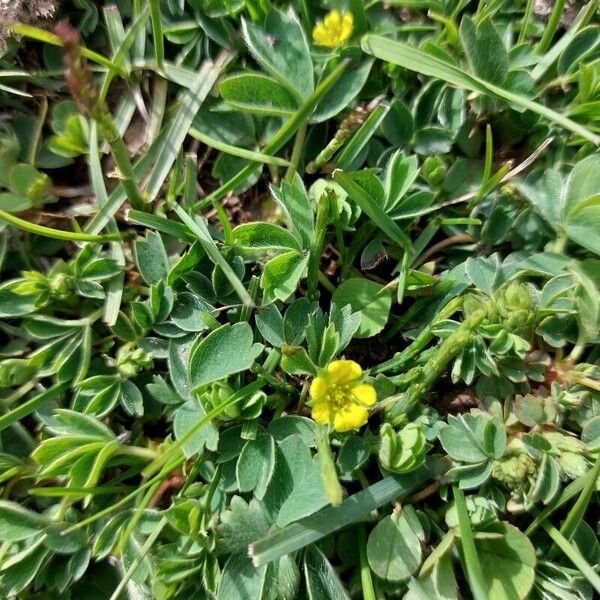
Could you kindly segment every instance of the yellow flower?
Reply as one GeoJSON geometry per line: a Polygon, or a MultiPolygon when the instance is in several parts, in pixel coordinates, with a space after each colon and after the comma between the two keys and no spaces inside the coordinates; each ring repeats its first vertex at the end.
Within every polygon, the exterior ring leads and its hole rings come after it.
{"type": "Polygon", "coordinates": [[[332,48],[347,42],[351,37],[353,30],[353,17],[352,13],[348,12],[341,13],[337,10],[333,10],[325,16],[324,20],[316,25],[313,30],[313,38],[316,43],[323,46],[332,48]]]}
{"type": "Polygon", "coordinates": [[[368,412],[367,407],[374,405],[376,401],[376,392],[373,386],[362,382],[362,370],[359,364],[351,360],[338,360],[330,363],[322,373],[313,380],[310,389],[310,394],[312,401],[312,418],[321,425],[332,424],[334,429],[339,432],[343,432],[360,427],[368,421],[368,412]]]}

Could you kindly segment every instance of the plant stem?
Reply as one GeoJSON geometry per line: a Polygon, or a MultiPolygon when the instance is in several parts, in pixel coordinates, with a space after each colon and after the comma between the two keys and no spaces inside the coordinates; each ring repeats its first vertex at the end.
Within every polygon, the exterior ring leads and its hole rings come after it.
{"type": "Polygon", "coordinates": [[[110,234],[100,235],[77,232],[70,232],[51,228],[36,224],[18,217],[12,214],[0,209],[0,221],[3,220],[20,229],[29,233],[55,239],[77,242],[100,242],[117,241],[121,239],[119,234],[110,234]]]}
{"type": "Polygon", "coordinates": [[[409,346],[389,360],[376,366],[371,371],[373,375],[387,371],[399,371],[405,368],[406,364],[415,358],[427,345],[434,337],[433,328],[438,321],[444,320],[450,318],[462,305],[462,297],[456,297],[449,301],[436,315],[429,324],[427,324],[409,346]]]}
{"type": "Polygon", "coordinates": [[[316,424],[315,429],[315,435],[321,475],[326,494],[332,506],[337,506],[342,503],[343,491],[338,479],[331,449],[330,444],[328,427],[316,424]]]}
{"type": "Polygon", "coordinates": [[[477,552],[465,499],[463,492],[458,486],[454,485],[453,492],[461,537],[461,544],[467,577],[471,591],[475,600],[488,600],[488,596],[486,591],[485,580],[477,552]]]}
{"type": "Polygon", "coordinates": [[[358,534],[360,558],[360,570],[363,600],[377,600],[373,584],[372,575],[367,556],[367,545],[366,534],[364,525],[358,525],[358,534]]]}
{"type": "Polygon", "coordinates": [[[320,263],[329,217],[329,210],[330,204],[329,192],[325,192],[321,197],[318,202],[314,236],[310,248],[310,253],[307,271],[307,283],[308,289],[307,298],[310,300],[317,300],[319,295],[318,287],[320,268],[320,263]]]}
{"type": "Polygon", "coordinates": [[[292,151],[290,162],[291,163],[287,170],[285,177],[285,181],[291,182],[298,169],[304,148],[304,144],[307,128],[306,124],[303,124],[297,131],[292,151]]]}
{"type": "Polygon", "coordinates": [[[542,36],[536,47],[536,54],[544,54],[549,48],[560,21],[565,5],[565,0],[555,0],[554,7],[549,20],[542,36]]]}

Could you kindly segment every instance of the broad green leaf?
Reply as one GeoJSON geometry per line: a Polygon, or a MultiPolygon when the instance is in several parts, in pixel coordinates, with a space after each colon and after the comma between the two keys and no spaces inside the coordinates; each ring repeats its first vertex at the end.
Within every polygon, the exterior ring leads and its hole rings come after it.
{"type": "Polygon", "coordinates": [[[416,156],[404,157],[401,151],[396,151],[390,158],[387,164],[384,177],[385,185],[385,207],[388,212],[399,204],[406,193],[417,177],[419,170],[416,156]]]}
{"type": "MultiPolygon", "coordinates": [[[[176,409],[173,418],[173,428],[176,441],[183,438],[192,427],[206,416],[206,412],[198,400],[194,398],[189,400],[176,409]]],[[[189,458],[198,454],[206,447],[210,450],[215,450],[218,442],[218,430],[210,421],[202,427],[189,439],[184,443],[182,448],[186,456],[189,458]]]]}
{"type": "MultiPolygon", "coordinates": [[[[281,527],[314,513],[329,503],[327,496],[324,489],[317,457],[312,457],[309,448],[299,435],[292,435],[279,444],[279,449],[292,481],[292,489],[280,508],[277,518],[277,525],[281,527]]],[[[278,483],[273,479],[273,484],[278,483]]]]}
{"type": "Polygon", "coordinates": [[[527,536],[512,525],[502,522],[487,529],[491,532],[502,534],[502,538],[475,539],[475,544],[483,572],[489,598],[496,600],[523,600],[528,597],[534,582],[535,576],[536,556],[534,548],[527,536]]]}
{"type": "Polygon", "coordinates": [[[384,192],[383,187],[376,176],[368,171],[349,174],[336,170],[333,175],[334,179],[389,238],[403,248],[410,247],[410,240],[406,234],[392,219],[384,210],[384,192]],[[379,182],[378,186],[375,181],[379,182]]]}
{"type": "Polygon", "coordinates": [[[572,170],[566,183],[565,199],[564,208],[566,214],[573,210],[582,202],[598,195],[598,189],[595,180],[600,169],[600,154],[593,154],[576,163],[572,170]]]}
{"type": "Polygon", "coordinates": [[[464,15],[460,27],[460,38],[473,73],[484,80],[501,85],[506,78],[508,71],[508,55],[501,38],[491,20],[486,19],[476,25],[470,17],[464,15]]]}
{"type": "Polygon", "coordinates": [[[364,338],[373,336],[381,331],[387,322],[391,306],[391,293],[378,283],[367,279],[353,278],[345,281],[338,287],[333,296],[333,300],[340,308],[350,304],[353,312],[361,314],[360,326],[353,337],[364,338]]]}
{"type": "Polygon", "coordinates": [[[134,256],[137,268],[147,284],[152,285],[166,279],[169,271],[169,264],[167,255],[161,238],[159,234],[148,229],[146,233],[145,239],[136,240],[134,247],[134,256]]]}
{"type": "Polygon", "coordinates": [[[256,568],[245,554],[235,554],[230,557],[226,563],[223,570],[220,581],[217,596],[217,600],[230,600],[234,598],[237,600],[261,600],[266,592],[265,587],[266,574],[267,566],[256,568]]]}
{"type": "Polygon", "coordinates": [[[305,32],[291,8],[288,12],[284,13],[278,10],[271,10],[265,19],[264,26],[242,20],[242,34],[250,52],[254,58],[266,71],[289,89],[300,100],[306,100],[314,90],[313,67],[305,32]]]}
{"type": "Polygon", "coordinates": [[[272,116],[290,116],[298,107],[298,102],[288,89],[281,84],[276,79],[257,73],[240,73],[228,77],[220,83],[219,89],[223,98],[230,104],[238,109],[256,114],[262,114],[272,116]]]}
{"type": "MultiPolygon", "coordinates": [[[[368,79],[373,63],[371,59],[361,60],[360,63],[344,73],[332,89],[326,94],[317,107],[311,118],[311,122],[318,123],[326,120],[334,116],[347,107],[357,95],[366,83],[368,79]]],[[[342,57],[338,55],[327,63],[322,77],[324,77],[332,71],[342,57]]]]}
{"type": "Polygon", "coordinates": [[[7,542],[14,542],[28,539],[40,533],[51,520],[23,507],[18,503],[6,500],[0,500],[0,540],[7,542]]]}
{"type": "Polygon", "coordinates": [[[269,303],[278,299],[283,301],[296,291],[298,284],[304,273],[308,262],[308,255],[303,255],[296,250],[286,252],[270,260],[266,265],[263,271],[260,281],[260,285],[263,290],[263,303],[269,303]]]}
{"type": "Polygon", "coordinates": [[[580,245],[594,253],[600,256],[600,237],[598,234],[600,226],[600,195],[596,195],[575,205],[569,212],[566,217],[565,230],[569,238],[580,245]]]}
{"type": "Polygon", "coordinates": [[[299,251],[301,249],[295,237],[288,231],[277,225],[265,222],[254,222],[240,225],[235,228],[233,232],[235,242],[246,256],[255,257],[269,253],[280,253],[295,250],[299,251]]]}
{"type": "Polygon", "coordinates": [[[240,492],[248,492],[253,491],[257,498],[262,498],[273,476],[275,465],[275,442],[273,436],[264,434],[259,436],[254,440],[248,440],[240,453],[236,466],[236,476],[238,484],[238,488],[240,492]]]}
{"type": "Polygon", "coordinates": [[[383,579],[396,582],[406,580],[417,571],[421,563],[422,557],[421,543],[409,520],[405,514],[406,509],[399,514],[393,514],[381,519],[370,533],[367,544],[367,554],[369,565],[376,574],[383,579]]]}
{"type": "Polygon", "coordinates": [[[249,369],[262,351],[263,347],[261,344],[254,344],[252,329],[248,323],[242,322],[231,325],[226,324],[211,332],[208,336],[199,338],[190,351],[189,366],[190,380],[193,389],[199,389],[210,383],[221,380],[233,374],[249,369]],[[235,347],[235,352],[230,351],[235,347]]]}
{"type": "Polygon", "coordinates": [[[314,233],[314,217],[313,210],[301,177],[296,173],[291,182],[283,181],[279,189],[271,187],[271,192],[274,198],[283,211],[286,223],[289,230],[295,233],[296,238],[301,241],[302,247],[306,249],[310,246],[314,233]]]}
{"type": "Polygon", "coordinates": [[[350,597],[344,588],[338,576],[329,561],[318,547],[314,546],[310,546],[306,551],[304,555],[304,575],[307,594],[307,600],[350,600],[350,597]]]}

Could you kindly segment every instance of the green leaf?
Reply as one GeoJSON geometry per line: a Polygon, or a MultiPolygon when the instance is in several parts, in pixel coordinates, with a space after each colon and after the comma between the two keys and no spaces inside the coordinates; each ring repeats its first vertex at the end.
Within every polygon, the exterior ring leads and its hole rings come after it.
{"type": "Polygon", "coordinates": [[[51,520],[38,514],[23,507],[18,503],[6,500],[0,500],[0,540],[7,542],[14,542],[28,539],[40,533],[51,520]]]}
{"type": "Polygon", "coordinates": [[[263,598],[265,593],[266,570],[266,566],[257,569],[252,564],[249,558],[243,554],[237,554],[231,556],[226,563],[220,581],[217,596],[217,600],[230,600],[234,598],[237,600],[258,600],[263,598]]]}
{"type": "Polygon", "coordinates": [[[256,258],[267,253],[279,253],[288,252],[294,250],[300,251],[301,248],[296,239],[289,231],[277,225],[264,222],[253,222],[243,224],[238,226],[233,230],[234,240],[244,255],[252,258],[256,258]]]}
{"type": "MultiPolygon", "coordinates": [[[[198,400],[194,398],[181,405],[174,413],[173,420],[173,429],[176,441],[182,439],[199,421],[205,418],[206,412],[198,400]]],[[[198,430],[183,444],[182,448],[187,458],[189,458],[201,452],[204,446],[213,451],[217,448],[218,438],[218,429],[210,422],[208,422],[198,430]]]]}
{"type": "Polygon", "coordinates": [[[593,154],[576,163],[571,172],[566,183],[566,187],[564,201],[564,209],[566,216],[577,207],[581,203],[589,199],[598,195],[598,189],[594,182],[600,169],[600,154],[593,154]]]}
{"type": "Polygon", "coordinates": [[[389,238],[401,247],[406,248],[410,247],[410,240],[406,234],[386,213],[383,207],[384,201],[383,187],[374,183],[377,178],[374,174],[366,175],[367,171],[357,173],[347,174],[336,170],[333,175],[334,179],[389,238]]]}
{"type": "Polygon", "coordinates": [[[303,277],[308,261],[308,255],[303,255],[295,250],[281,254],[267,263],[263,271],[260,281],[260,285],[264,292],[263,297],[263,303],[269,303],[275,301],[276,299],[285,300],[296,291],[299,281],[303,277]]]}
{"type": "Polygon", "coordinates": [[[238,488],[240,492],[254,492],[257,498],[262,498],[273,476],[275,468],[275,442],[273,436],[264,434],[259,436],[254,440],[248,440],[240,453],[236,466],[236,476],[238,484],[238,488]]]}
{"type": "Polygon", "coordinates": [[[217,543],[219,547],[230,553],[245,553],[248,545],[252,540],[267,534],[271,525],[266,511],[261,503],[254,498],[247,503],[241,496],[234,495],[231,499],[229,509],[224,511],[221,515],[221,522],[218,526],[219,537],[217,543]]]}
{"type": "MultiPolygon", "coordinates": [[[[289,437],[279,444],[279,449],[292,481],[292,490],[282,504],[277,517],[277,525],[281,527],[314,513],[329,503],[327,496],[323,487],[321,475],[317,458],[311,456],[310,449],[300,436],[294,435],[289,437]]],[[[278,483],[273,479],[273,485],[278,483]]]]}
{"type": "Polygon", "coordinates": [[[413,528],[412,519],[407,518],[406,510],[412,510],[414,515],[414,509],[407,508],[398,514],[393,514],[381,519],[370,533],[367,544],[367,554],[370,567],[378,577],[395,582],[407,580],[419,568],[422,558],[421,544],[416,532],[413,528]]]}
{"type": "MultiPolygon", "coordinates": [[[[366,83],[373,64],[373,60],[367,59],[361,61],[358,65],[354,65],[352,69],[345,72],[335,85],[325,96],[318,105],[311,118],[311,122],[316,123],[324,121],[334,116],[347,107],[360,91],[366,83]]],[[[328,62],[323,73],[322,78],[331,72],[339,62],[341,58],[339,55],[328,62]]]]}
{"type": "Polygon", "coordinates": [[[233,325],[226,324],[213,331],[207,336],[198,338],[190,351],[189,366],[190,380],[193,389],[197,390],[213,382],[221,380],[233,374],[247,370],[251,367],[264,348],[261,344],[253,344],[253,336],[252,329],[248,323],[241,322],[233,325]],[[235,348],[235,352],[231,352],[231,348],[235,348]]]}
{"type": "Polygon", "coordinates": [[[597,234],[600,226],[600,194],[580,202],[573,207],[567,215],[564,226],[569,239],[575,242],[594,253],[600,256],[600,238],[597,234]]]}
{"type": "Polygon", "coordinates": [[[308,249],[314,236],[314,217],[313,210],[301,177],[296,173],[291,182],[283,181],[279,189],[272,187],[270,188],[274,198],[283,211],[286,224],[289,230],[293,232],[298,240],[300,240],[303,248],[308,249]]]}
{"type": "Polygon", "coordinates": [[[503,83],[508,73],[508,53],[491,19],[485,19],[476,25],[470,17],[464,15],[460,27],[460,38],[473,73],[484,80],[498,84],[503,83]]]}
{"type": "Polygon", "coordinates": [[[150,286],[166,279],[169,271],[169,261],[161,238],[159,234],[148,229],[144,240],[136,240],[134,247],[134,257],[136,265],[145,282],[150,286]]]}
{"type": "Polygon", "coordinates": [[[337,574],[321,550],[315,546],[310,546],[306,551],[304,555],[304,572],[307,595],[307,600],[350,600],[350,597],[344,588],[337,574]]]}
{"type": "Polygon", "coordinates": [[[401,151],[396,151],[390,158],[387,164],[384,177],[385,185],[385,207],[388,212],[399,204],[406,193],[415,180],[419,172],[418,162],[416,156],[404,157],[401,151]]]}
{"type": "Polygon", "coordinates": [[[256,114],[260,114],[272,116],[290,116],[298,107],[298,103],[294,95],[274,78],[258,73],[240,73],[228,77],[221,82],[219,88],[222,97],[230,104],[238,109],[256,114]]]}
{"type": "Polygon", "coordinates": [[[333,300],[340,308],[350,304],[353,312],[361,314],[360,326],[354,336],[360,338],[372,337],[381,331],[387,322],[391,306],[391,293],[380,284],[370,280],[359,278],[352,278],[345,281],[338,287],[333,296],[333,300]]]}
{"type": "Polygon", "coordinates": [[[292,9],[286,13],[276,10],[271,10],[266,17],[264,27],[242,20],[242,34],[250,52],[257,62],[270,74],[283,84],[300,100],[306,100],[314,90],[313,67],[305,32],[292,9]]]}
{"type": "Polygon", "coordinates": [[[475,539],[475,544],[483,572],[485,584],[489,598],[496,600],[523,600],[528,597],[534,582],[535,576],[536,556],[534,548],[528,537],[512,525],[503,522],[489,527],[487,531],[502,534],[502,538],[475,539]]]}

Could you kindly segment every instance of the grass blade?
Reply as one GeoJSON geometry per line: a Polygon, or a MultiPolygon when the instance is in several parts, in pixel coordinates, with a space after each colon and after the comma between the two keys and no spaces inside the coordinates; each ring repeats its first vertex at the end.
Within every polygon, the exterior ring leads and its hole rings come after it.
{"type": "Polygon", "coordinates": [[[461,543],[462,551],[468,582],[475,600],[488,600],[483,572],[479,560],[475,544],[469,516],[464,495],[461,489],[457,486],[453,486],[453,492],[461,537],[461,543]]]}
{"type": "Polygon", "coordinates": [[[375,133],[389,111],[390,107],[386,102],[376,107],[356,132],[335,161],[336,167],[342,170],[351,170],[355,161],[365,146],[375,133]]]}
{"type": "Polygon", "coordinates": [[[362,38],[361,44],[364,51],[380,59],[428,76],[437,78],[457,86],[479,93],[498,97],[532,111],[544,117],[558,125],[588,140],[596,145],[600,145],[600,137],[567,117],[541,104],[492,84],[466,72],[461,68],[443,61],[415,47],[380,36],[372,35],[367,35],[362,38]]]}
{"type": "Polygon", "coordinates": [[[43,392],[31,398],[14,409],[5,414],[0,417],[0,432],[18,421],[34,412],[46,402],[52,399],[68,389],[71,382],[64,382],[54,386],[43,392]]]}
{"type": "Polygon", "coordinates": [[[396,477],[388,477],[349,497],[338,507],[329,506],[298,522],[289,525],[249,545],[249,554],[256,567],[278,559],[285,555],[298,550],[321,539],[346,526],[368,519],[370,512],[398,497],[406,496],[417,490],[433,477],[431,472],[425,467],[410,474],[396,477]]]}
{"type": "Polygon", "coordinates": [[[290,162],[285,159],[246,149],[231,145],[206,135],[196,128],[192,127],[189,131],[189,134],[196,139],[210,147],[225,153],[259,163],[268,164],[285,167],[289,166],[290,162]]]}
{"type": "Polygon", "coordinates": [[[600,593],[600,577],[589,563],[585,559],[581,554],[578,549],[573,546],[551,523],[545,521],[542,525],[548,534],[559,548],[563,552],[594,588],[599,595],[600,593]]]}
{"type": "Polygon", "coordinates": [[[234,55],[224,50],[214,61],[206,60],[197,76],[193,86],[186,91],[181,98],[179,109],[170,124],[166,138],[161,146],[161,150],[157,158],[145,188],[145,192],[149,201],[154,200],[168,175],[178,153],[181,149],[185,138],[188,134],[191,124],[201,105],[213,87],[222,71],[232,59],[234,55]]]}

